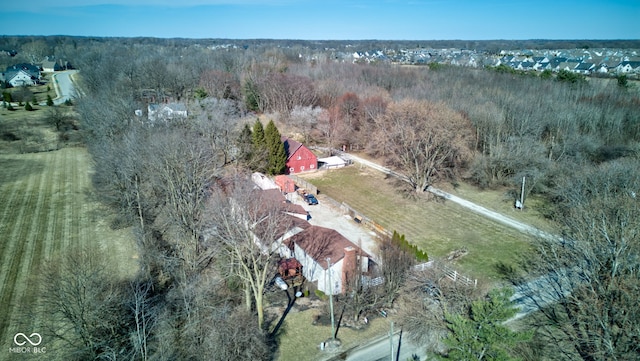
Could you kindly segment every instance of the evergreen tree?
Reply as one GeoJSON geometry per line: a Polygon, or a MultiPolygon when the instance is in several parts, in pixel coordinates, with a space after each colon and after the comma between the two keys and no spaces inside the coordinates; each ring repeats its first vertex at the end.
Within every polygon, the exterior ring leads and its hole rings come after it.
{"type": "Polygon", "coordinates": [[[268,158],[268,173],[272,175],[283,174],[285,170],[287,156],[284,144],[282,141],[280,133],[272,120],[270,120],[266,127],[264,135],[267,147],[269,151],[268,158]]]}
{"type": "Polygon", "coordinates": [[[248,164],[251,162],[253,155],[253,134],[251,128],[249,124],[245,124],[238,137],[238,146],[239,150],[238,155],[238,160],[244,164],[248,164]]]}
{"type": "Polygon", "coordinates": [[[252,143],[253,145],[251,154],[252,162],[250,163],[254,164],[254,169],[259,172],[266,172],[268,168],[269,149],[265,138],[265,131],[263,126],[259,119],[257,119],[253,126],[252,139],[252,143]]]}
{"type": "Polygon", "coordinates": [[[253,126],[252,139],[253,144],[255,148],[259,148],[266,147],[265,132],[264,128],[262,124],[259,119],[256,119],[256,121],[253,126]]]}
{"type": "Polygon", "coordinates": [[[29,101],[28,100],[25,104],[25,110],[28,111],[32,111],[33,109],[33,108],[29,101]]]}
{"type": "Polygon", "coordinates": [[[257,88],[254,83],[249,79],[244,86],[244,93],[245,103],[248,110],[255,111],[259,111],[259,94],[257,88]]]}
{"type": "Polygon", "coordinates": [[[446,360],[475,360],[504,361],[519,360],[508,352],[516,343],[525,341],[531,338],[531,333],[514,332],[503,324],[517,313],[517,309],[512,304],[510,300],[514,290],[506,288],[492,290],[489,294],[489,298],[472,303],[468,317],[458,314],[446,314],[446,319],[450,333],[444,341],[448,348],[448,353],[440,358],[446,360]]]}
{"type": "Polygon", "coordinates": [[[47,106],[53,106],[54,104],[54,103],[50,95],[48,93],[46,103],[47,106]]]}

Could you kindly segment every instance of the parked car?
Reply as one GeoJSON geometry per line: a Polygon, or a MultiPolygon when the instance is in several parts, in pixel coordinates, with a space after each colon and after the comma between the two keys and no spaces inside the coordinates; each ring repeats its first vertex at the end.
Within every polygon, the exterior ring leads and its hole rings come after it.
{"type": "Polygon", "coordinates": [[[318,200],[317,199],[314,195],[310,194],[306,194],[304,197],[305,201],[310,205],[316,205],[318,204],[318,200]]]}

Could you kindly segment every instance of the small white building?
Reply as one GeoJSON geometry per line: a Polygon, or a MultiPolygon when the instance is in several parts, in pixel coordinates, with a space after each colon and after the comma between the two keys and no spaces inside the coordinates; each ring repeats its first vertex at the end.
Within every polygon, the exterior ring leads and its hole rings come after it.
{"type": "Polygon", "coordinates": [[[347,164],[345,160],[337,156],[333,156],[329,157],[323,158],[318,158],[319,168],[326,169],[340,168],[345,166],[347,164]]]}

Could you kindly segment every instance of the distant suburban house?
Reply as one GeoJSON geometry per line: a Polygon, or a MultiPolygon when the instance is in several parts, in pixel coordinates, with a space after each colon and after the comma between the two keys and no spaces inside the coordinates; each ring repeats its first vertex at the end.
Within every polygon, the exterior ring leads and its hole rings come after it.
{"type": "Polygon", "coordinates": [[[369,271],[371,261],[370,256],[335,230],[313,225],[285,240],[284,243],[290,253],[284,256],[293,257],[299,261],[302,266],[303,274],[308,282],[316,283],[317,289],[327,294],[337,294],[345,292],[347,280],[354,276],[359,277],[369,271]]]}
{"type": "Polygon", "coordinates": [[[583,74],[589,74],[595,71],[596,67],[597,66],[593,63],[583,62],[579,64],[574,68],[575,72],[583,74]]]}
{"type": "Polygon", "coordinates": [[[282,140],[284,144],[287,155],[286,168],[286,174],[293,174],[309,171],[313,171],[317,169],[317,156],[302,144],[283,135],[282,140]]]}
{"type": "Polygon", "coordinates": [[[632,72],[640,73],[640,61],[622,61],[615,69],[617,73],[634,73],[632,72]]]}
{"type": "Polygon", "coordinates": [[[63,67],[56,61],[51,61],[47,60],[42,63],[42,71],[45,72],[53,72],[63,70],[63,67]]]}
{"type": "Polygon", "coordinates": [[[185,104],[181,103],[171,102],[173,103],[151,104],[148,105],[148,118],[151,122],[160,120],[164,121],[182,118],[186,118],[188,114],[185,104]]]}
{"type": "Polygon", "coordinates": [[[7,67],[4,73],[2,73],[2,80],[8,84],[14,87],[23,86],[28,86],[35,85],[39,83],[41,77],[40,70],[37,66],[30,64],[26,63],[22,63],[7,67]]]}

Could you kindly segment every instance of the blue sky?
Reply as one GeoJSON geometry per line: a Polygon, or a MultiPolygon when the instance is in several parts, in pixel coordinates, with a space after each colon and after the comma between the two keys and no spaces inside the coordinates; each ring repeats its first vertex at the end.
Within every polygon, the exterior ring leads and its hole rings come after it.
{"type": "Polygon", "coordinates": [[[0,5],[0,35],[65,35],[94,36],[214,38],[251,39],[258,38],[320,40],[352,40],[369,39],[392,40],[438,40],[461,39],[466,40],[513,39],[640,39],[640,0],[570,0],[540,0],[536,1],[506,0],[322,0],[54,0],[13,0],[0,5]]]}

